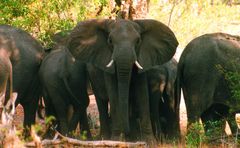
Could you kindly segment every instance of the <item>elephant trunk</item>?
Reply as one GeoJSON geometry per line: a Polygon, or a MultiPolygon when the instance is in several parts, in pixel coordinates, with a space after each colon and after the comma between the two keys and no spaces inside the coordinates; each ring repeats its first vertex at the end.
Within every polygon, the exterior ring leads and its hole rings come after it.
{"type": "Polygon", "coordinates": [[[121,126],[121,133],[125,135],[128,134],[129,134],[130,130],[129,123],[129,93],[131,76],[133,63],[131,64],[129,64],[129,60],[121,60],[121,62],[116,62],[117,66],[118,84],[118,99],[119,108],[118,108],[121,126]]]}

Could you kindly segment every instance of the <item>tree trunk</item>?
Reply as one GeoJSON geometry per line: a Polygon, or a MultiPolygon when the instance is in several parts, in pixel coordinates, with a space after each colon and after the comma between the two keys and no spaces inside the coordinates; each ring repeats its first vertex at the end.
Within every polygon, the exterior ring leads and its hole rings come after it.
{"type": "Polygon", "coordinates": [[[117,18],[128,19],[132,20],[135,19],[142,19],[146,18],[148,13],[149,5],[150,0],[115,0],[115,7],[112,12],[115,13],[117,18]]]}

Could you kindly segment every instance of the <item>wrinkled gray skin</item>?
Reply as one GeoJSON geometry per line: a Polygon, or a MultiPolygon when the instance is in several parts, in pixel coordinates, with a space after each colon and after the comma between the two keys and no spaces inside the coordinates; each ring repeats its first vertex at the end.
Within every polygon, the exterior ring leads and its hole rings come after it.
{"type": "MultiPolygon", "coordinates": [[[[43,80],[55,82],[62,82],[67,78],[49,79],[49,77],[44,77],[44,73],[47,73],[53,76],[55,73],[53,72],[49,72],[46,66],[47,64],[50,68],[58,66],[58,71],[65,71],[65,77],[69,77],[74,76],[75,80],[70,82],[74,84],[69,84],[69,78],[67,80],[65,86],[56,86],[55,89],[62,90],[66,94],[73,100],[76,98],[80,101],[78,105],[80,106],[83,104],[86,106],[88,104],[84,104],[88,98],[86,98],[86,91],[87,91],[89,96],[94,92],[99,112],[100,124],[100,132],[99,139],[110,139],[110,123],[108,105],[109,100],[106,91],[105,83],[103,83],[104,80],[103,73],[101,70],[91,64],[83,63],[79,61],[73,62],[71,61],[70,56],[66,51],[60,51],[56,52],[53,50],[61,50],[61,48],[65,48],[67,38],[71,31],[63,31],[58,33],[57,33],[52,37],[53,43],[53,47],[47,50],[48,53],[52,52],[50,58],[43,60],[47,62],[40,67],[43,67],[40,74],[43,80]],[[57,63],[59,58],[63,60],[70,59],[70,60],[66,66],[62,63],[57,63]],[[78,88],[80,92],[73,92],[77,90],[72,88],[66,89],[68,86],[66,85],[74,85],[78,88]],[[89,86],[89,80],[91,84],[91,89],[89,86]],[[55,60],[52,62],[49,60],[55,60]],[[70,69],[65,67],[71,67],[70,69]],[[87,89],[86,89],[86,85],[88,85],[87,89]],[[74,95],[77,94],[77,96],[74,95]]],[[[84,123],[82,131],[89,131],[85,123],[88,122],[85,116],[85,109],[80,108],[80,112],[83,114],[75,113],[74,118],[73,117],[70,124],[66,123],[67,119],[71,114],[71,113],[62,119],[65,130],[66,131],[67,124],[70,129],[67,130],[74,130],[77,123],[84,123]]],[[[70,109],[72,103],[65,103],[61,105],[65,107],[66,110],[70,109]]],[[[42,87],[50,85],[47,83],[42,85],[44,86],[42,87]]],[[[49,100],[53,99],[50,97],[45,97],[49,100]]],[[[60,100],[63,100],[67,98],[61,97],[60,100]]],[[[90,133],[88,133],[89,140],[91,137],[90,133]]],[[[49,93],[54,95],[54,91],[49,93]]]]}
{"type": "Polygon", "coordinates": [[[179,138],[180,134],[179,117],[179,108],[180,102],[176,96],[176,90],[175,83],[177,76],[177,62],[174,58],[168,62],[162,65],[155,66],[149,70],[147,72],[148,85],[149,89],[150,105],[150,111],[151,119],[153,130],[155,137],[159,140],[164,137],[168,139],[175,138],[179,138]]]}
{"type": "Polygon", "coordinates": [[[24,31],[7,25],[0,25],[0,41],[1,47],[4,46],[4,48],[9,54],[10,60],[12,65],[13,77],[13,91],[18,93],[16,104],[20,103],[23,107],[24,111],[24,127],[29,127],[35,123],[35,119],[37,107],[41,89],[38,76],[38,72],[44,52],[41,46],[31,35],[24,31]]]}
{"type": "Polygon", "coordinates": [[[145,71],[156,65],[160,65],[171,59],[175,52],[178,45],[175,35],[173,33],[168,27],[161,23],[153,20],[138,20],[132,21],[119,19],[117,20],[99,20],[89,20],[81,22],[74,28],[69,37],[68,45],[68,49],[77,60],[79,60],[91,63],[95,66],[104,71],[104,77],[110,102],[110,111],[112,123],[112,139],[119,140],[127,139],[131,131],[129,120],[129,108],[138,108],[137,111],[140,123],[142,139],[149,141],[154,140],[150,119],[149,102],[147,83],[147,79],[145,71]],[[137,107],[133,106],[130,106],[129,101],[131,100],[135,101],[137,107]],[[133,97],[129,99],[129,90],[133,91],[133,97]]]}
{"type": "Polygon", "coordinates": [[[87,132],[87,138],[91,140],[91,135],[88,123],[87,114],[86,110],[89,103],[89,98],[87,92],[87,79],[86,64],[79,61],[73,61],[71,54],[64,48],[59,46],[48,54],[44,59],[41,65],[39,72],[40,79],[42,84],[44,100],[46,108],[46,116],[55,116],[57,123],[59,132],[64,135],[67,135],[75,130],[79,121],[80,121],[80,129],[81,133],[87,132]],[[73,112],[71,117],[68,113],[70,107],[68,106],[73,106],[73,112]]]}
{"type": "Polygon", "coordinates": [[[12,65],[9,57],[10,53],[5,49],[4,44],[1,44],[0,42],[0,115],[3,108],[11,97],[12,95],[12,65]]]}
{"type": "Polygon", "coordinates": [[[111,130],[110,126],[111,122],[109,112],[109,98],[107,93],[106,86],[104,82],[104,72],[95,66],[89,63],[90,64],[86,64],[89,78],[91,84],[92,90],[94,94],[98,109],[99,114],[100,126],[100,130],[99,139],[110,139],[111,135],[111,130]]]}
{"type": "Polygon", "coordinates": [[[206,131],[211,128],[208,121],[219,121],[225,117],[229,115],[229,109],[234,107],[236,103],[232,98],[231,100],[231,95],[227,80],[225,80],[223,71],[218,67],[222,67],[227,72],[240,72],[240,37],[230,35],[222,33],[216,33],[212,34],[206,34],[196,38],[189,43],[184,50],[180,58],[178,67],[179,73],[179,83],[182,88],[185,101],[186,105],[188,121],[188,130],[193,122],[197,122],[201,118],[203,123],[206,125],[205,128],[206,131]]]}

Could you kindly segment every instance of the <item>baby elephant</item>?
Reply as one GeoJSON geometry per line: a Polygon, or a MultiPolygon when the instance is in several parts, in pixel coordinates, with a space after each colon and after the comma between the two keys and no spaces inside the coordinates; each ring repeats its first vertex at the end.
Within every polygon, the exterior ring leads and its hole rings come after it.
{"type": "Polygon", "coordinates": [[[39,74],[40,78],[43,88],[43,92],[44,100],[46,107],[46,115],[49,116],[51,115],[55,117],[57,122],[57,129],[61,134],[66,135],[75,130],[79,121],[80,121],[80,129],[82,133],[85,132],[88,139],[91,139],[91,135],[89,127],[86,109],[89,104],[89,99],[87,91],[86,65],[78,61],[74,61],[71,56],[67,50],[66,51],[63,45],[61,47],[50,52],[44,59],[40,68],[39,74]],[[69,106],[73,106],[73,113],[69,120],[69,113],[68,115],[69,106]]]}
{"type": "Polygon", "coordinates": [[[148,84],[150,100],[150,109],[151,121],[153,129],[154,134],[156,137],[158,139],[163,136],[167,138],[174,138],[178,137],[180,133],[179,120],[179,101],[175,99],[175,82],[177,75],[177,60],[173,59],[163,65],[157,66],[156,66],[147,72],[148,84]]]}

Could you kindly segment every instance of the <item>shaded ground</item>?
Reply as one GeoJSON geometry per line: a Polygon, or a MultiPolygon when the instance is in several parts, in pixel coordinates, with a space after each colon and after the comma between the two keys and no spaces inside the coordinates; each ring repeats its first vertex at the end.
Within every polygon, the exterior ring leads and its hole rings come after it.
{"type": "MultiPolygon", "coordinates": [[[[100,123],[99,122],[98,111],[94,95],[91,95],[90,98],[90,103],[88,109],[88,116],[90,117],[91,121],[90,125],[92,134],[95,135],[97,135],[99,131],[99,127],[100,123]]],[[[16,112],[14,118],[14,124],[17,128],[18,129],[22,129],[23,124],[23,109],[21,105],[18,105],[16,109],[16,112]]],[[[186,112],[184,104],[185,103],[181,101],[180,112],[180,121],[182,133],[183,135],[186,131],[186,122],[187,124],[186,112]]],[[[37,123],[44,124],[44,122],[43,120],[39,120],[39,118],[37,118],[37,123]]]]}

